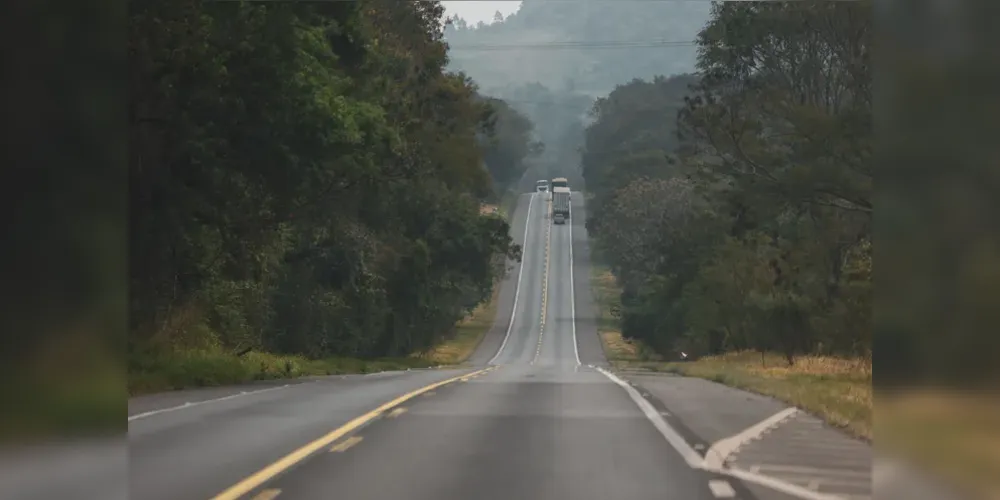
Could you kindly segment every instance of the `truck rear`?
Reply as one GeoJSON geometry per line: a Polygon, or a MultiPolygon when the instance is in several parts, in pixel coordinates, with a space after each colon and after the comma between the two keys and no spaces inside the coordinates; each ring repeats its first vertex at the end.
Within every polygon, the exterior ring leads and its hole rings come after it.
{"type": "Polygon", "coordinates": [[[552,197],[552,214],[554,223],[561,224],[570,217],[570,193],[568,188],[562,187],[553,188],[552,197]]]}

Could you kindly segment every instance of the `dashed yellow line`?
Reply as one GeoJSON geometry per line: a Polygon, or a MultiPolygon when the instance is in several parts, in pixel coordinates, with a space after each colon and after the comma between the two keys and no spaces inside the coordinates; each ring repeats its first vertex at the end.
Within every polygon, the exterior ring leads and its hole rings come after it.
{"type": "Polygon", "coordinates": [[[343,441],[334,445],[330,448],[330,452],[334,452],[341,453],[347,450],[363,440],[363,437],[359,436],[351,436],[343,441]]]}
{"type": "Polygon", "coordinates": [[[403,407],[399,407],[394,409],[386,415],[389,418],[394,418],[399,416],[407,411],[407,408],[403,407]]]}
{"type": "MultiPolygon", "coordinates": [[[[384,413],[419,395],[432,391],[437,388],[457,381],[467,375],[463,375],[437,382],[398,397],[350,421],[346,424],[288,454],[272,464],[253,474],[214,497],[214,500],[237,500],[313,454],[330,445],[344,436],[377,418],[384,413]]],[[[484,373],[492,370],[496,367],[490,367],[472,373],[484,373]]]]}
{"type": "Polygon", "coordinates": [[[272,500],[281,494],[281,489],[265,489],[255,496],[254,495],[253,500],[272,500]]]}
{"type": "MultiPolygon", "coordinates": [[[[542,291],[542,299],[540,318],[540,324],[539,337],[534,358],[531,363],[533,364],[539,355],[542,347],[547,310],[547,298],[548,296],[547,289],[549,273],[549,269],[551,238],[551,221],[546,226],[546,240],[544,256],[542,291]]],[[[547,212],[551,215],[551,197],[547,201],[547,212]]]]}

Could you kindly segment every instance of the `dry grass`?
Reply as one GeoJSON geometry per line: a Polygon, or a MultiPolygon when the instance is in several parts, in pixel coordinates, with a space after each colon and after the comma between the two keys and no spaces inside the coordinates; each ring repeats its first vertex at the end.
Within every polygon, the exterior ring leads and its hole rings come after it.
{"type": "Polygon", "coordinates": [[[480,344],[486,333],[492,325],[496,315],[500,286],[496,286],[491,299],[477,307],[472,313],[457,324],[452,338],[436,346],[427,352],[415,355],[434,364],[453,365],[464,363],[480,344]]]}
{"type": "Polygon", "coordinates": [[[130,396],[196,387],[240,384],[258,380],[290,379],[306,376],[318,376],[353,373],[369,373],[431,366],[429,361],[411,357],[368,359],[340,358],[309,359],[301,356],[281,355],[263,352],[249,352],[242,356],[218,349],[180,350],[159,353],[137,360],[128,375],[128,391],[130,396]]]}
{"type": "Polygon", "coordinates": [[[609,354],[609,359],[620,360],[625,361],[638,359],[640,355],[640,348],[633,342],[623,337],[620,331],[601,331],[601,338],[606,350],[609,354]]]}
{"type": "Polygon", "coordinates": [[[661,370],[708,379],[731,386],[770,396],[801,408],[858,437],[872,439],[873,394],[872,389],[872,366],[870,360],[857,360],[820,356],[799,356],[794,366],[788,367],[782,356],[749,351],[702,358],[697,361],[662,363],[657,368],[661,370]]]}
{"type": "Polygon", "coordinates": [[[945,391],[920,391],[878,398],[878,419],[873,419],[872,360],[814,356],[799,356],[790,368],[781,355],[755,352],[734,352],[683,363],[655,362],[642,345],[622,338],[618,322],[610,313],[611,306],[617,303],[620,291],[611,272],[595,267],[590,284],[599,308],[598,327],[607,357],[616,369],[640,369],[669,372],[702,378],[777,398],[804,409],[857,436],[871,440],[877,426],[880,448],[909,458],[983,498],[1000,499],[1000,394],[962,394],[945,391]]]}
{"type": "Polygon", "coordinates": [[[594,296],[600,310],[598,316],[598,329],[609,362],[618,370],[640,370],[669,372],[712,380],[720,383],[770,396],[804,409],[857,436],[872,439],[872,360],[811,356],[800,356],[790,368],[780,355],[754,352],[737,352],[686,362],[663,362],[640,343],[622,338],[618,320],[611,315],[611,309],[618,301],[620,290],[613,275],[606,269],[595,266],[591,281],[594,296]]]}
{"type": "Polygon", "coordinates": [[[638,343],[623,337],[620,329],[618,320],[612,315],[612,308],[619,303],[620,289],[613,274],[604,267],[592,265],[590,284],[595,302],[599,309],[596,322],[599,335],[601,339],[606,358],[616,368],[620,369],[645,359],[645,349],[638,343]]]}
{"type": "Polygon", "coordinates": [[[962,393],[954,391],[925,389],[878,397],[879,410],[876,424],[879,434],[879,445],[881,449],[903,456],[968,489],[970,493],[983,498],[1000,499],[1000,394],[962,393]]]}

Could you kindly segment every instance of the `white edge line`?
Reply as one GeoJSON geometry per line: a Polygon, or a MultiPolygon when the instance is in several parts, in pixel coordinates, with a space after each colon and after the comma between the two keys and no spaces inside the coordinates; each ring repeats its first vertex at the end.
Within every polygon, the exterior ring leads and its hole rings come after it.
{"type": "Polygon", "coordinates": [[[652,404],[643,398],[636,389],[615,375],[600,367],[593,367],[616,384],[625,389],[631,398],[654,426],[692,468],[702,468],[702,458],[662,417],[652,404]]]}
{"type": "Polygon", "coordinates": [[[705,455],[704,464],[707,468],[713,469],[722,467],[725,462],[726,458],[742,445],[751,440],[760,436],[771,427],[775,425],[798,412],[798,408],[791,407],[783,410],[735,435],[719,440],[711,445],[705,455]]]}
{"type": "Polygon", "coordinates": [[[529,198],[529,204],[525,222],[525,227],[524,236],[522,242],[522,258],[520,263],[517,281],[515,288],[515,295],[510,320],[507,331],[501,345],[495,355],[489,360],[487,364],[493,364],[503,351],[508,341],[514,325],[517,308],[520,287],[524,264],[524,250],[527,245],[528,230],[531,226],[530,219],[532,205],[535,198],[535,193],[532,193],[529,198]]]}
{"type": "Polygon", "coordinates": [[[653,406],[641,396],[639,392],[627,382],[599,366],[592,367],[624,389],[648,419],[673,448],[677,451],[690,467],[736,478],[748,482],[754,483],[806,500],[844,500],[840,497],[812,491],[800,486],[777,479],[740,469],[708,466],[699,454],[667,423],[653,406]]]}
{"type": "Polygon", "coordinates": [[[187,402],[181,405],[150,411],[128,416],[127,421],[129,422],[155,415],[192,407],[236,398],[286,388],[291,384],[286,384],[281,386],[268,388],[249,392],[245,391],[235,394],[218,398],[193,402],[187,402]]]}
{"type": "MultiPolygon", "coordinates": [[[[573,223],[571,219],[569,226],[569,266],[571,310],[571,325],[573,346],[577,366],[581,366],[578,350],[576,330],[575,299],[575,291],[573,275],[574,275],[573,256],[573,238],[572,229],[573,223]]],[[[570,201],[570,213],[572,210],[570,201]]]]}

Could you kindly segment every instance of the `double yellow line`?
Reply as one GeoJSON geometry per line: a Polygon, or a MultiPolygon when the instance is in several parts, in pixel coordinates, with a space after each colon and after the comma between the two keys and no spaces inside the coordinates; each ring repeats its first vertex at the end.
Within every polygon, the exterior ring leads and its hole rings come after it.
{"type": "Polygon", "coordinates": [[[235,500],[252,491],[316,452],[329,446],[336,441],[351,432],[374,420],[383,414],[390,411],[409,400],[443,386],[461,380],[466,380],[493,370],[496,366],[487,368],[434,383],[403,395],[378,407],[371,411],[352,420],[340,427],[292,452],[270,465],[246,478],[214,497],[213,500],[235,500]]]}

